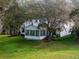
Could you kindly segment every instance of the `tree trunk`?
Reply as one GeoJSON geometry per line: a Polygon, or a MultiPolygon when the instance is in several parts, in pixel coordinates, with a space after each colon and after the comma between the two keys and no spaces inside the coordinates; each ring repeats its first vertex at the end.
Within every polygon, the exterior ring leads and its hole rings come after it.
{"type": "Polygon", "coordinates": [[[77,30],[76,33],[76,42],[79,43],[79,30],[77,30]]]}

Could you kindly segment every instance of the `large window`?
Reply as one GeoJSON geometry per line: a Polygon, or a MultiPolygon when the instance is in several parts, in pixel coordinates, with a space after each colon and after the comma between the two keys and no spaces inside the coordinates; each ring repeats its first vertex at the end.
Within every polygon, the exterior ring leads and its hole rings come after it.
{"type": "Polygon", "coordinates": [[[34,30],[30,30],[30,36],[35,36],[35,31],[34,30]]]}
{"type": "Polygon", "coordinates": [[[26,30],[26,35],[31,36],[45,36],[46,34],[45,30],[26,30]]]}
{"type": "Polygon", "coordinates": [[[29,35],[29,32],[31,31],[27,30],[26,31],[26,35],[29,35]]]}
{"type": "Polygon", "coordinates": [[[39,36],[39,30],[36,30],[36,36],[39,36]]]}

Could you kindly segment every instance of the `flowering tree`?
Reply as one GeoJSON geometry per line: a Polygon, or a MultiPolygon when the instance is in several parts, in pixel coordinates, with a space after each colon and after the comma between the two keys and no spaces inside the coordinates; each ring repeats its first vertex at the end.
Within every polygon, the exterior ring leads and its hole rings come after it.
{"type": "MultiPolygon", "coordinates": [[[[65,21],[69,21],[69,15],[74,8],[74,5],[72,4],[72,2],[68,2],[67,0],[31,0],[26,2],[25,4],[23,3],[23,5],[20,6],[20,9],[22,6],[23,10],[25,10],[25,14],[29,20],[30,18],[33,19],[33,18],[47,18],[48,21],[48,24],[47,23],[45,27],[47,27],[47,28],[50,33],[51,34],[53,31],[55,31],[59,25],[59,24],[64,22],[65,23],[65,21]]],[[[40,26],[43,26],[45,23],[40,26]]],[[[20,0],[21,1],[21,0],[20,0]]],[[[26,0],[25,1],[26,1],[26,0]]],[[[50,35],[51,36],[51,35],[50,35]]]]}

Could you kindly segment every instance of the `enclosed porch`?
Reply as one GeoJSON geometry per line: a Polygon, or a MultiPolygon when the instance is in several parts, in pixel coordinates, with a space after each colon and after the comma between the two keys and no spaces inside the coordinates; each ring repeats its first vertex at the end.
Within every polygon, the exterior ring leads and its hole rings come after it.
{"type": "Polygon", "coordinates": [[[48,33],[46,30],[26,30],[25,37],[26,38],[30,40],[32,39],[33,40],[41,40],[47,37],[48,33]]]}

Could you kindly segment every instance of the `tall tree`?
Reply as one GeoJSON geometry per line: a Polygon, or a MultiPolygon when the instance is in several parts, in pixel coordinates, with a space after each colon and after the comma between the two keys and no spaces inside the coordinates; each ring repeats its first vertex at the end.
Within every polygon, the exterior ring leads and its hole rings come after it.
{"type": "Polygon", "coordinates": [[[5,17],[5,13],[10,7],[11,6],[13,5],[13,0],[5,0],[7,1],[3,0],[0,0],[0,33],[1,33],[3,29],[2,30],[3,24],[3,20],[5,17]]]}
{"type": "MultiPolygon", "coordinates": [[[[57,26],[61,23],[65,22],[65,21],[69,20],[69,15],[73,9],[74,7],[75,6],[71,3],[65,0],[37,0],[39,1],[34,0],[30,0],[29,4],[28,1],[24,4],[26,5],[23,5],[24,9],[26,10],[25,13],[27,16],[27,18],[47,18],[48,20],[48,24],[45,26],[49,29],[48,30],[50,33],[51,34],[51,32],[52,32],[57,29],[57,26]],[[27,3],[28,3],[28,4],[27,5],[27,3]]],[[[42,26],[43,26],[43,25],[42,24],[42,26]]],[[[51,35],[50,35],[50,36],[51,36],[51,35]]]]}

